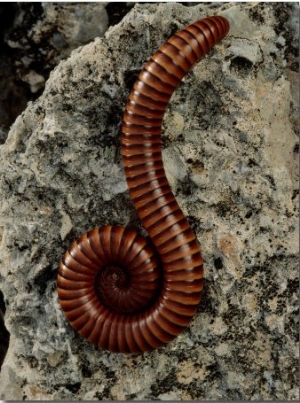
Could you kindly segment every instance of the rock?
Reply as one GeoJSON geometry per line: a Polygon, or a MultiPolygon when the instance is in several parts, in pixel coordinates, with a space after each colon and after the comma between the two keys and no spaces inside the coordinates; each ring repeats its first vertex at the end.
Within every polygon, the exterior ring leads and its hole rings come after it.
{"type": "Polygon", "coordinates": [[[31,92],[34,93],[38,92],[41,88],[45,88],[44,87],[45,80],[43,76],[37,73],[33,70],[31,70],[24,76],[24,80],[29,84],[31,92]]]}
{"type": "MultiPolygon", "coordinates": [[[[36,99],[42,92],[50,71],[62,60],[68,57],[73,49],[85,44],[97,37],[102,36],[108,27],[109,17],[106,9],[107,3],[79,3],[75,4],[67,3],[17,3],[0,6],[0,30],[3,35],[3,45],[1,34],[0,39],[2,50],[0,58],[0,67],[2,73],[0,77],[0,127],[6,135],[10,126],[16,118],[25,108],[28,101],[36,99]]],[[[3,142],[0,133],[0,144],[3,142]]]]}
{"type": "Polygon", "coordinates": [[[0,219],[4,228],[0,250],[1,266],[0,285],[6,306],[5,324],[10,334],[10,344],[0,375],[0,398],[6,400],[81,400],[150,400],[161,399],[184,400],[299,400],[297,373],[298,363],[298,269],[298,199],[297,167],[299,146],[296,134],[296,112],[299,106],[295,65],[295,35],[291,33],[297,17],[297,7],[291,4],[261,3],[203,3],[190,7],[177,3],[140,3],[117,25],[109,29],[103,37],[77,49],[52,72],[41,97],[27,108],[15,122],[4,145],[0,149],[0,219]],[[191,325],[165,348],[139,356],[113,354],[96,348],[74,332],[62,313],[56,291],[57,266],[68,245],[81,234],[97,226],[110,223],[140,227],[127,192],[120,157],[120,127],[124,106],[130,89],[145,61],[171,34],[199,18],[219,13],[228,17],[232,27],[230,33],[184,80],[184,84],[175,92],[165,118],[163,142],[166,170],[177,199],[200,240],[205,263],[205,296],[191,325]]]}

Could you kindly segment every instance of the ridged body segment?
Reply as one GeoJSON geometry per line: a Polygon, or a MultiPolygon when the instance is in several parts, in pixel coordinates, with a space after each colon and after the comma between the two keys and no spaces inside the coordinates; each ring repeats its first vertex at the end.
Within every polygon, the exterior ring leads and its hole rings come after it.
{"type": "Polygon", "coordinates": [[[229,22],[223,17],[216,16],[206,18],[187,27],[170,38],[148,61],[134,85],[125,108],[122,127],[122,159],[131,198],[137,213],[155,248],[155,252],[148,246],[145,240],[132,230],[109,226],[91,231],[72,244],[60,263],[58,279],[58,293],[63,310],[74,328],[91,342],[111,351],[139,353],[161,347],[173,339],[188,325],[196,311],[201,298],[203,286],[203,263],[197,240],[173,195],[164,171],[161,149],[161,130],[163,115],[173,92],[190,69],[219,41],[229,32],[229,22]]]}

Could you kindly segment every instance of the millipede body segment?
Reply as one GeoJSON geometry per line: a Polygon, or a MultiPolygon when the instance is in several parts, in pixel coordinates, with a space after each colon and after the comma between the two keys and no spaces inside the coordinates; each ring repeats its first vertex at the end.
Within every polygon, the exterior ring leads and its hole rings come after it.
{"type": "Polygon", "coordinates": [[[85,234],[72,244],[61,260],[57,282],[59,300],[66,316],[74,328],[83,336],[100,347],[114,352],[139,353],[161,347],[176,337],[190,322],[200,302],[203,286],[203,263],[197,240],[173,195],[165,174],[161,150],[161,134],[162,120],[171,95],[189,70],[219,41],[229,32],[229,23],[223,16],[212,16],[194,23],[171,37],[149,60],[140,74],[130,94],[125,110],[122,127],[122,159],[131,198],[140,220],[151,238],[152,245],[148,245],[147,241],[133,230],[115,226],[100,227],[85,234]]]}

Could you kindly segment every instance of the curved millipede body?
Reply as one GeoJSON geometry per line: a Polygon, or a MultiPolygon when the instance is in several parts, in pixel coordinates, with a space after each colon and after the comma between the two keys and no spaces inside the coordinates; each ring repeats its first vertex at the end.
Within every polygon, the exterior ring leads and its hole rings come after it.
{"type": "Polygon", "coordinates": [[[176,337],[190,322],[200,302],[203,285],[203,264],[197,240],[175,199],[166,178],[161,155],[161,129],[163,116],[171,95],[189,70],[220,40],[229,32],[229,23],[224,17],[213,16],[194,23],[171,37],[149,60],[140,74],[129,96],[123,119],[122,132],[122,158],[130,194],[137,213],[155,248],[133,230],[108,226],[92,230],[73,243],[63,257],[59,267],[57,283],[59,299],[66,316],[72,325],[81,335],[102,348],[125,353],[139,353],[161,347],[176,337]]]}

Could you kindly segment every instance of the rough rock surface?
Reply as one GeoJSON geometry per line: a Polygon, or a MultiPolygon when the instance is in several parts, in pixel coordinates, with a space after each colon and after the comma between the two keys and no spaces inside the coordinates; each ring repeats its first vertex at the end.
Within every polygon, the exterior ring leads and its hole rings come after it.
{"type": "Polygon", "coordinates": [[[17,119],[0,151],[0,213],[2,230],[0,287],[6,304],[5,322],[10,334],[10,344],[0,375],[0,399],[103,400],[107,399],[216,400],[298,400],[298,276],[297,181],[298,141],[296,136],[298,101],[297,48],[297,8],[291,4],[259,3],[205,3],[189,8],[179,4],[157,4],[139,4],[116,26],[109,29],[104,37],[76,50],[52,72],[42,96],[17,119]],[[99,350],[76,334],[65,319],[57,299],[56,286],[57,265],[65,249],[80,234],[102,224],[114,223],[140,227],[130,202],[120,161],[119,138],[122,113],[129,90],[146,60],[173,33],[199,18],[218,13],[228,17],[231,23],[230,35],[193,69],[173,97],[164,122],[163,146],[166,170],[175,195],[197,234],[205,260],[206,294],[192,323],[180,336],[165,348],[139,356],[128,356],[99,350]]]}
{"type": "Polygon", "coordinates": [[[0,4],[0,145],[5,139],[9,128],[16,118],[26,107],[28,100],[34,100],[41,94],[50,72],[61,60],[65,59],[70,55],[72,50],[89,42],[98,36],[102,36],[108,27],[109,18],[106,8],[108,3],[50,3],[46,2],[40,3],[21,3],[0,4]]]}

